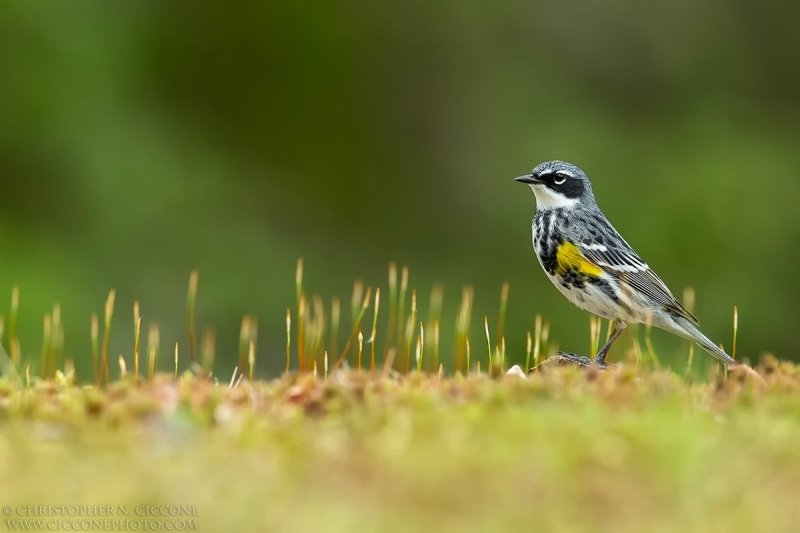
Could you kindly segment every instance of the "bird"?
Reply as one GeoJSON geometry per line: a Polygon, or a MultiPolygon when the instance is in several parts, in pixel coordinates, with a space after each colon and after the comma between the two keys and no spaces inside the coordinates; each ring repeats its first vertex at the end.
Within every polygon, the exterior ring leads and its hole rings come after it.
{"type": "Polygon", "coordinates": [[[516,181],[530,186],[536,198],[536,210],[532,222],[533,248],[548,278],[565,297],[580,308],[613,322],[612,334],[593,359],[562,352],[558,354],[581,364],[606,368],[609,349],[630,323],[648,323],[696,343],[727,367],[734,368],[740,365],[700,331],[698,319],[676,299],[666,285],[611,224],[598,206],[587,174],[574,164],[556,160],[539,164],[529,174],[517,177],[516,181]]]}

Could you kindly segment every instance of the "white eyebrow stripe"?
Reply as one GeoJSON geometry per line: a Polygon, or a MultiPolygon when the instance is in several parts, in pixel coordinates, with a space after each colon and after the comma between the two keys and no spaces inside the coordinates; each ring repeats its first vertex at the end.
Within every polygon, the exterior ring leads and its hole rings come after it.
{"type": "Polygon", "coordinates": [[[575,174],[567,170],[563,169],[546,169],[541,172],[537,174],[540,176],[547,176],[555,174],[562,174],[572,178],[576,178],[575,174]]]}

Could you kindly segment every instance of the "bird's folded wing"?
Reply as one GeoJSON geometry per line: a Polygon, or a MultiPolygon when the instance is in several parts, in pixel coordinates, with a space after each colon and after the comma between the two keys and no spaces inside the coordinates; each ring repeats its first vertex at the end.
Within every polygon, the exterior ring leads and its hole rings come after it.
{"type": "Polygon", "coordinates": [[[696,324],[698,320],[674,297],[666,285],[632,249],[619,247],[614,248],[601,245],[584,243],[580,245],[581,252],[590,261],[596,264],[609,274],[650,298],[665,309],[685,318],[696,324]]]}

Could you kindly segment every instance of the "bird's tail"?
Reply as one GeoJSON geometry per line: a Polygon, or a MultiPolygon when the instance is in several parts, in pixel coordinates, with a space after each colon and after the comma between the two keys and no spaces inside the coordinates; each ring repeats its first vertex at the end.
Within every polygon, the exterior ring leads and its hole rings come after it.
{"type": "Polygon", "coordinates": [[[678,325],[680,330],[678,333],[689,340],[696,342],[700,346],[718,360],[730,368],[737,367],[739,363],[722,350],[701,332],[695,324],[683,317],[673,317],[674,322],[678,325]]]}

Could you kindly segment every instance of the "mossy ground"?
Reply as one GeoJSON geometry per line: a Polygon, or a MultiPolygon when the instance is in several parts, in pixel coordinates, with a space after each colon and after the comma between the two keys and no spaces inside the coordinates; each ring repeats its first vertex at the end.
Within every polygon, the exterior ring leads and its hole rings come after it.
{"type": "Polygon", "coordinates": [[[241,381],[233,387],[187,373],[178,378],[160,373],[151,381],[126,378],[99,389],[46,380],[26,386],[4,382],[0,404],[0,501],[5,505],[85,504],[100,505],[180,504],[197,506],[199,531],[682,531],[710,532],[797,531],[800,513],[800,367],[768,360],[760,369],[765,383],[739,376],[714,375],[694,383],[671,372],[625,366],[606,372],[563,367],[524,379],[509,376],[443,377],[411,373],[407,376],[339,370],[323,380],[307,374],[266,382],[241,381]]]}
{"type": "MultiPolygon", "coordinates": [[[[244,316],[233,378],[219,381],[210,374],[217,352],[212,328],[199,336],[195,321],[197,273],[191,275],[187,303],[188,350],[175,345],[173,373],[159,373],[160,331],[154,323],[143,336],[138,303],[134,305],[135,334],[131,351],[115,360],[108,356],[115,292],[110,292],[103,317],[91,317],[92,376],[77,380],[73,361],[65,357],[60,305],[46,316],[40,364],[25,355],[15,334],[18,317],[19,291],[13,290],[7,342],[10,356],[0,360],[0,468],[0,528],[13,529],[9,520],[26,519],[25,506],[70,505],[126,507],[178,505],[198,510],[183,529],[206,531],[595,531],[718,532],[797,531],[800,512],[800,367],[764,356],[758,374],[738,371],[727,375],[694,359],[692,351],[660,364],[646,327],[643,348],[635,331],[614,360],[625,362],[608,370],[548,365],[525,378],[502,373],[512,361],[535,365],[557,349],[548,339],[549,323],[537,315],[524,354],[506,354],[504,327],[509,284],[503,284],[498,321],[483,320],[484,350],[479,336],[470,345],[472,289],[464,288],[452,342],[440,342],[441,288],[432,290],[429,313],[417,308],[416,292],[408,287],[408,271],[389,265],[388,301],[380,308],[380,291],[355,282],[349,322],[335,298],[329,307],[302,290],[302,260],[297,267],[297,308],[286,313],[285,375],[281,379],[255,380],[257,328],[254,317],[244,316]]],[[[599,320],[591,320],[590,336],[593,354],[607,332],[599,320]]],[[[136,523],[138,530],[166,530],[149,522],[136,523]]],[[[38,529],[57,530],[48,521],[38,529]]],[[[734,311],[734,354],[737,316],[734,311]]]]}

